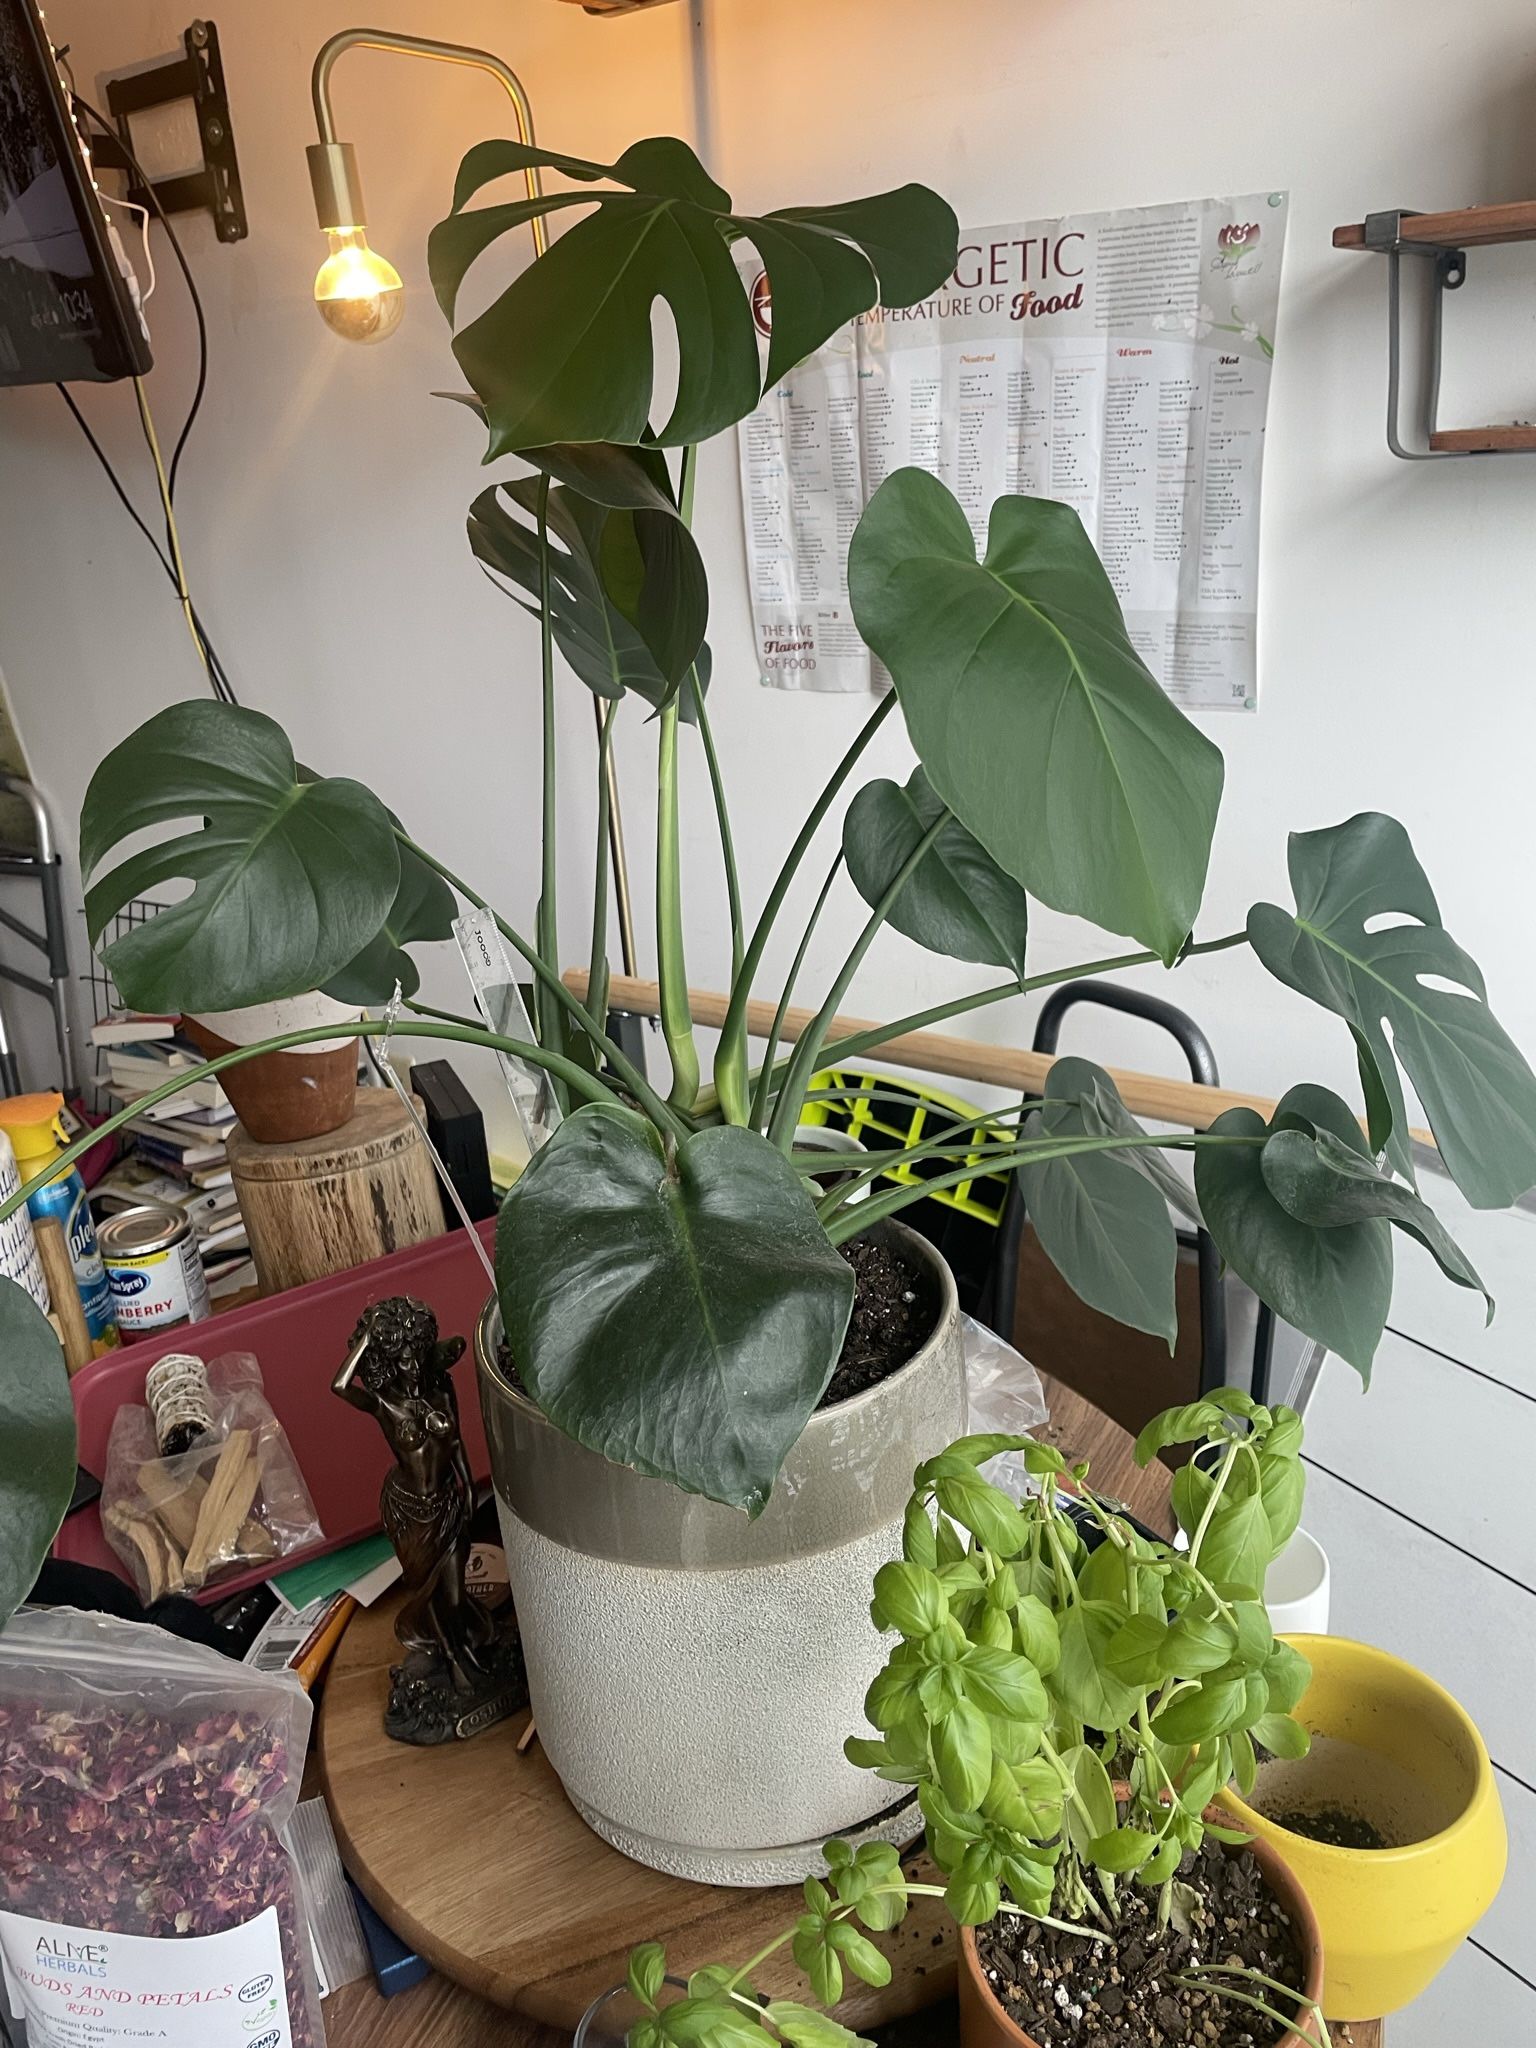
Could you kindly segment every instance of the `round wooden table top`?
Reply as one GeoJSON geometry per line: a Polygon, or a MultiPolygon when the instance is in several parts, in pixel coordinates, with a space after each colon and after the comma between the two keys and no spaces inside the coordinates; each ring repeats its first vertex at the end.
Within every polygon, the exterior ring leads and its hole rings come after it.
{"type": "MultiPolygon", "coordinates": [[[[393,1600],[355,1615],[329,1669],[319,1723],[319,1758],[325,1793],[346,1867],[388,1925],[455,1985],[539,2021],[569,2031],[595,1996],[623,1979],[629,1949],[647,1939],[664,1941],[671,1970],[682,1976],[709,1962],[746,1960],[802,1909],[798,1887],[745,1890],[698,1885],[642,1868],[599,1840],[576,1815],[538,1744],[518,1754],[525,1715],[466,1742],[423,1750],[392,1742],[382,1732],[390,1666],[400,1655],[393,1631],[393,1600]]],[[[838,2016],[857,2029],[875,2026],[928,2005],[952,1990],[956,1953],[955,1927],[938,1900],[923,1900],[885,1945],[893,1963],[892,1982],[879,1992],[854,1984],[838,2016]]],[[[1095,1484],[1154,1526],[1167,1526],[1169,1474],[1159,1465],[1144,1473],[1133,1465],[1128,1434],[1066,1388],[1052,1386],[1049,1437],[1075,1459],[1091,1459],[1095,1484]]],[[[758,1973],[763,1990],[797,1996],[804,1988],[786,1953],[778,1969],[758,1973]]]]}

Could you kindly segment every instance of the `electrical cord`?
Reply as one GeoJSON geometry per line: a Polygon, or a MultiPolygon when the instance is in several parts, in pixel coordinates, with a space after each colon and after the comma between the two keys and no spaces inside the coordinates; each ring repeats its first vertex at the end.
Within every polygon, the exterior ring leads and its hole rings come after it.
{"type": "Polygon", "coordinates": [[[195,620],[167,475],[142,377],[134,376],[133,381],[140,420],[157,479],[176,585],[189,633],[211,687],[218,693],[205,647],[195,620]]]}
{"type": "MultiPolygon", "coordinates": [[[[133,503],[90,425],[66,386],[58,383],[56,388],[64,401],[121,504],[151,547],[172,585],[178,588],[175,569],[160,543],[133,503]]],[[[209,634],[194,606],[193,615],[203,646],[206,650],[217,693],[231,703],[236,701],[221,660],[209,634]]]]}
{"type": "Polygon", "coordinates": [[[104,135],[114,143],[136,175],[155,214],[166,233],[169,244],[186,283],[195,318],[198,340],[198,373],[187,416],[178,435],[167,472],[169,489],[173,497],[182,456],[201,407],[206,390],[208,366],[208,336],[206,319],[191,267],[153,184],[126,140],[101,112],[75,90],[73,100],[104,135]]]}
{"type": "MultiPolygon", "coordinates": [[[[215,696],[231,704],[239,702],[225,670],[210,643],[192,601],[174,513],[174,497],[180,463],[203,402],[208,376],[208,333],[206,319],[193,272],[168,215],[150,179],[126,140],[99,110],[79,94],[71,76],[72,101],[118,149],[138,179],[165,233],[186,285],[193,310],[198,341],[198,368],[192,399],[174,445],[169,465],[164,464],[146,392],[140,379],[133,379],[141,426],[155,469],[165,523],[167,547],[163,549],[130,501],[111,464],[68,391],[60,384],[60,391],[122,503],[152,546],[176,589],[193,642],[215,696]]],[[[145,210],[145,242],[148,250],[148,214],[145,210]]]]}

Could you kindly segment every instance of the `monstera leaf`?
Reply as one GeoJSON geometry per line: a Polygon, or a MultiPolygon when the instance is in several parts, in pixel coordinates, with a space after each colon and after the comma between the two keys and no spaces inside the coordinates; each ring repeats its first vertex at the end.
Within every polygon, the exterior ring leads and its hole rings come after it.
{"type": "MultiPolygon", "coordinates": [[[[556,484],[549,492],[546,516],[550,541],[551,626],[555,641],[578,678],[599,697],[616,698],[630,690],[656,708],[670,701],[692,667],[707,681],[710,657],[702,638],[708,610],[707,582],[695,541],[669,501],[641,506],[609,506],[570,486],[556,484]]],[[[477,559],[528,595],[514,600],[537,618],[541,583],[536,511],[541,479],[533,476],[480,493],[471,507],[467,531],[477,559]]],[[[683,715],[690,716],[691,692],[684,692],[683,715]]]]}
{"type": "Polygon", "coordinates": [[[1483,974],[1442,925],[1436,900],[1402,824],[1380,813],[1362,813],[1337,827],[1290,836],[1288,858],[1296,912],[1260,903],[1249,912],[1248,933],[1254,949],[1273,975],[1347,1021],[1355,1040],[1375,1137],[1401,1173],[1413,1179],[1413,1161],[1399,1063],[1415,1087],[1447,1169],[1475,1208],[1505,1207],[1536,1183],[1536,1075],[1487,1007],[1483,974]]]}
{"type": "Polygon", "coordinates": [[[453,892],[437,873],[409,847],[398,844],[399,878],[395,899],[382,928],[362,951],[327,984],[324,992],[339,1002],[364,1006],[384,1004],[392,999],[397,983],[403,997],[414,997],[420,986],[420,971],[405,947],[416,942],[450,939],[458,905],[453,892]]]}
{"type": "Polygon", "coordinates": [[[75,1479],[76,1449],[75,1415],[62,1348],[49,1322],[27,1292],[10,1278],[0,1276],[0,1629],[31,1590],[70,1501],[75,1479]]]}
{"type": "Polygon", "coordinates": [[[1195,1180],[1207,1227],[1229,1266],[1284,1320],[1337,1353],[1367,1378],[1391,1299],[1393,1265],[1389,1223],[1382,1214],[1366,1214],[1324,1226],[1304,1221],[1281,1202],[1264,1171],[1264,1157],[1274,1133],[1297,1132],[1311,1138],[1326,1134],[1355,1157],[1370,1163],[1368,1147],[1348,1106],[1326,1089],[1304,1084],[1287,1092],[1268,1124],[1251,1108],[1230,1109],[1212,1123],[1209,1135],[1255,1141],[1196,1149],[1195,1180]]]}
{"type": "Polygon", "coordinates": [[[654,381],[652,306],[663,299],[677,327],[678,372],[675,404],[656,441],[670,447],[705,441],[751,412],[765,388],[878,299],[890,307],[913,304],[939,287],[955,265],[958,233],[954,212],[935,194],[916,184],[837,207],[788,209],[762,217],[734,215],[729,197],[681,140],[660,138],[639,142],[608,166],[506,141],[486,141],[466,154],[456,181],[452,214],[431,231],[428,258],[434,291],[451,321],[462,279],[475,259],[502,235],[537,217],[574,207],[590,210],[454,337],[454,353],[485,410],[490,433],[488,458],[550,442],[648,441],[654,381]],[[464,211],[470,199],[493,180],[534,167],[552,169],[585,187],[608,181],[619,190],[567,191],[464,211]],[[772,296],[772,335],[764,372],[751,307],[730,246],[742,238],[753,244],[767,274],[772,296]]]}
{"type": "Polygon", "coordinates": [[[849,550],[849,591],[859,631],[892,674],[911,739],[933,789],[1002,868],[1048,905],[1139,939],[1171,964],[1189,934],[1201,897],[1222,783],[1221,755],[1159,688],[1127,637],[1114,591],[1074,511],[1052,501],[1011,495],[993,504],[986,555],[978,562],[967,518],[943,483],[907,468],[883,482],[859,521],[849,550]]]}
{"type": "Polygon", "coordinates": [[[755,1515],[763,1509],[784,1456],[804,1427],[831,1375],[852,1307],[852,1271],[828,1242],[795,1170],[756,1132],[732,1126],[702,1130],[670,1150],[649,1122],[618,1104],[598,1104],[572,1114],[535,1156],[506,1199],[498,1223],[496,1261],[503,1324],[518,1370],[540,1407],[561,1429],[606,1457],[755,1515]]]}
{"type": "Polygon", "coordinates": [[[261,712],[197,699],[160,711],[105,757],[90,781],[82,811],[80,859],[88,878],[129,835],[176,820],[198,819],[198,827],[128,856],[86,890],[86,913],[93,944],[122,906],[181,877],[192,881],[192,893],[115,939],[101,954],[128,1006],[150,1011],[230,1009],[322,988],[376,936],[391,911],[400,878],[394,830],[385,806],[360,783],[338,778],[304,779],[283,729],[261,712]]]}
{"type": "MultiPolygon", "coordinates": [[[[1027,894],[957,821],[951,820],[898,894],[887,921],[921,946],[950,958],[999,966],[1023,977],[1028,913],[1027,894]]],[[[865,901],[874,907],[885,894],[901,868],[945,808],[919,766],[904,787],[882,778],[860,788],[844,817],[843,846],[849,874],[865,901]]]]}
{"type": "MultiPolygon", "coordinates": [[[[1171,1168],[1151,1150],[1087,1151],[1020,1166],[1017,1170],[1026,1209],[1044,1252],[1082,1301],[1120,1322],[1166,1339],[1171,1350],[1177,1338],[1176,1281],[1177,1235],[1168,1205],[1171,1194],[1185,1207],[1190,1197],[1171,1168]]],[[[1028,1138],[1098,1138],[1140,1132],[1106,1073],[1087,1061],[1064,1057],[1052,1063],[1041,1108],[1027,1118],[1023,1131],[1028,1138]]]]}

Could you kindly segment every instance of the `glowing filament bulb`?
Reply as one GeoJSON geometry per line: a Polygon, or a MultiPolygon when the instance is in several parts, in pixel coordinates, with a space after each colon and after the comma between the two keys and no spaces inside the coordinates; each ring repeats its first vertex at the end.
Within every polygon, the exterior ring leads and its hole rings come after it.
{"type": "Polygon", "coordinates": [[[358,226],[325,229],[331,252],[317,273],[313,294],[323,320],[346,340],[370,344],[387,338],[396,330],[404,311],[404,297],[401,277],[386,259],[369,248],[365,230],[358,226]]]}

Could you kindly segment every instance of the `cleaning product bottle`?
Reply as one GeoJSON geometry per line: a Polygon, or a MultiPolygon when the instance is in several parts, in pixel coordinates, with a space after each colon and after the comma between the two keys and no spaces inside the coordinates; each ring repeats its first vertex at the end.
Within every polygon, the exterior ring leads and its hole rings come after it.
{"type": "MultiPolygon", "coordinates": [[[[61,1224],[90,1335],[92,1354],[98,1356],[120,1344],[120,1335],[80,1173],[69,1167],[32,1191],[26,1205],[33,1219],[54,1218],[61,1224]]],[[[65,1099],[55,1091],[0,1099],[0,1128],[9,1137],[22,1183],[31,1180],[69,1143],[60,1119],[65,1099]]]]}

